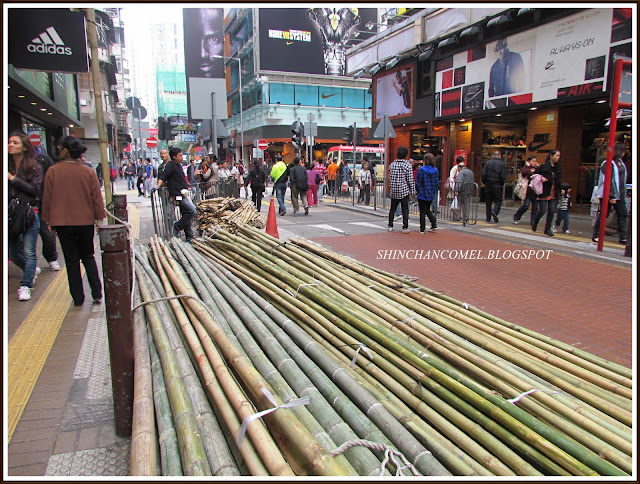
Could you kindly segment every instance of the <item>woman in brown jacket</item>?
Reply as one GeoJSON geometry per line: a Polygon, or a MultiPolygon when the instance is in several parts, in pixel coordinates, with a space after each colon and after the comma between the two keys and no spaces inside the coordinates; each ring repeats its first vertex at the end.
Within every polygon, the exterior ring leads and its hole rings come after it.
{"type": "Polygon", "coordinates": [[[91,289],[94,302],[99,303],[102,299],[102,286],[94,256],[94,227],[102,223],[106,213],[98,179],[93,170],[85,166],[80,160],[86,148],[76,137],[66,136],[59,139],[58,148],[61,161],[50,168],[45,176],[42,209],[42,217],[49,225],[52,232],[58,236],[65,259],[70,292],[75,305],[80,306],[85,302],[79,261],[83,262],[91,289]]]}

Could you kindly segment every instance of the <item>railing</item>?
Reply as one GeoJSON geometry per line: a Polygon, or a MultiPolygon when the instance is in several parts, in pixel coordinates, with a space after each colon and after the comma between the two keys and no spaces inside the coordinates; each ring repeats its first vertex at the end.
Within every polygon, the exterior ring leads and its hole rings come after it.
{"type": "Polygon", "coordinates": [[[460,222],[464,225],[477,223],[479,197],[479,186],[475,183],[464,183],[466,184],[457,183],[454,189],[446,189],[444,203],[440,204],[441,196],[441,192],[438,193],[437,211],[435,212],[436,218],[456,222],[460,222]]]}
{"type": "MultiPolygon", "coordinates": [[[[154,226],[156,235],[164,239],[171,238],[173,223],[181,218],[179,207],[175,205],[173,199],[169,196],[169,192],[167,186],[163,186],[158,190],[151,194],[151,204],[154,226]]],[[[230,179],[206,183],[190,185],[189,189],[191,199],[195,205],[204,200],[219,197],[228,197],[239,198],[238,186],[235,178],[228,178],[230,179]]]]}

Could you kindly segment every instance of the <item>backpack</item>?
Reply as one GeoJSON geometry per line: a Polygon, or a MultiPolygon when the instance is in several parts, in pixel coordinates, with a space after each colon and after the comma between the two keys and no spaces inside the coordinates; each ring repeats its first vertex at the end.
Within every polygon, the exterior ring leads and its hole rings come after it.
{"type": "Polygon", "coordinates": [[[113,179],[117,178],[117,173],[114,167],[110,167],[110,175],[111,179],[113,179]]]}
{"type": "Polygon", "coordinates": [[[9,202],[8,211],[8,234],[10,239],[14,239],[25,232],[35,221],[36,215],[31,202],[26,195],[19,192],[16,192],[9,202]]]}
{"type": "Polygon", "coordinates": [[[153,170],[153,178],[157,178],[158,176],[158,172],[156,167],[154,167],[153,170]]]}

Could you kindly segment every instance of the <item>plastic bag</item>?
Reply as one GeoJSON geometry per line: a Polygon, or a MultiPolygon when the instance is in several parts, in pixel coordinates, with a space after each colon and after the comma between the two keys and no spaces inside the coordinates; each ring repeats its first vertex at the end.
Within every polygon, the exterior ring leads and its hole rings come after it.
{"type": "Polygon", "coordinates": [[[458,209],[458,198],[459,197],[455,196],[451,204],[451,207],[449,207],[453,210],[458,209]]]}

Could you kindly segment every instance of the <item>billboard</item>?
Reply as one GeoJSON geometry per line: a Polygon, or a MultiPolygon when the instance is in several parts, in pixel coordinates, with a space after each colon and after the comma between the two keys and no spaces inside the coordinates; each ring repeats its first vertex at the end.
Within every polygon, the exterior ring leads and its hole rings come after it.
{"type": "Polygon", "coordinates": [[[436,116],[470,113],[522,104],[574,97],[593,95],[603,91],[608,69],[607,60],[613,36],[612,31],[615,25],[614,9],[590,9],[574,15],[461,52],[438,62],[436,66],[436,84],[435,89],[439,103],[436,116]]]}
{"type": "Polygon", "coordinates": [[[68,9],[60,8],[8,8],[9,39],[9,61],[15,68],[42,71],[47,71],[73,73],[81,73],[88,72],[87,44],[86,39],[84,16],[82,12],[73,12],[68,9]]]}
{"type": "Polygon", "coordinates": [[[224,119],[227,117],[226,100],[226,85],[224,67],[224,59],[220,56],[224,56],[224,37],[223,26],[224,16],[222,8],[183,8],[184,45],[185,53],[185,73],[187,84],[187,106],[189,117],[193,119],[211,119],[213,101],[211,97],[214,92],[217,116],[224,119]]]}
{"type": "Polygon", "coordinates": [[[260,71],[279,71],[311,74],[344,76],[346,72],[346,50],[376,33],[377,12],[375,8],[360,9],[356,8],[259,8],[260,71]],[[367,25],[375,26],[368,30],[367,25]]]}
{"type": "Polygon", "coordinates": [[[414,91],[413,66],[397,68],[376,79],[375,88],[375,119],[381,119],[385,113],[391,118],[411,115],[413,108],[414,91]]]}

